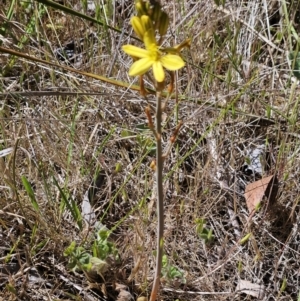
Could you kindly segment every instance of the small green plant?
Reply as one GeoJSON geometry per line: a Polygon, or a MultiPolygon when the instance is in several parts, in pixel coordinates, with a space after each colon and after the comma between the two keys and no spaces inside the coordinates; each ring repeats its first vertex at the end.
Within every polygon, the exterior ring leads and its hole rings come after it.
{"type": "Polygon", "coordinates": [[[108,269],[109,265],[106,260],[110,257],[114,260],[119,260],[118,250],[113,243],[108,240],[110,232],[104,225],[95,233],[95,238],[90,249],[88,245],[84,246],[77,246],[75,240],[66,248],[64,252],[64,256],[69,257],[68,268],[73,271],[79,271],[84,272],[95,271],[98,275],[102,275],[108,269]]]}
{"type": "Polygon", "coordinates": [[[91,255],[86,251],[84,247],[80,246],[76,246],[76,242],[74,241],[65,249],[64,254],[64,256],[69,257],[68,268],[73,271],[86,271],[90,270],[91,266],[91,255]]]}
{"type": "Polygon", "coordinates": [[[162,271],[161,271],[163,279],[170,284],[175,284],[173,283],[181,284],[185,284],[186,282],[186,280],[184,276],[184,273],[181,271],[175,266],[171,265],[168,259],[167,255],[164,254],[162,260],[162,271]]]}
{"type": "Polygon", "coordinates": [[[92,248],[92,252],[94,257],[99,258],[103,260],[106,260],[108,256],[112,255],[114,260],[118,260],[119,259],[118,255],[118,251],[113,243],[109,241],[109,237],[110,233],[108,229],[104,226],[96,233],[96,238],[94,241],[92,248]]]}
{"type": "Polygon", "coordinates": [[[205,219],[201,218],[197,218],[195,222],[196,224],[196,232],[199,237],[204,240],[205,244],[207,244],[211,243],[214,239],[213,230],[211,229],[206,228],[205,221],[206,223],[205,219]]]}

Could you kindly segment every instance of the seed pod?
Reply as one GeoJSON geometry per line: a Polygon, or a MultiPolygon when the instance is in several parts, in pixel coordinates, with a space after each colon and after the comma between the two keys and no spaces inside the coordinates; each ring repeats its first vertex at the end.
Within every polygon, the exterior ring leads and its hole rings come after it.
{"type": "Polygon", "coordinates": [[[190,48],[191,44],[191,39],[189,38],[187,39],[178,45],[174,46],[174,50],[175,48],[178,53],[185,47],[190,48]]]}
{"type": "Polygon", "coordinates": [[[157,2],[156,2],[153,7],[151,18],[153,22],[155,25],[155,29],[159,29],[158,28],[160,22],[161,14],[162,13],[160,4],[157,2]]]}
{"type": "Polygon", "coordinates": [[[160,21],[158,29],[160,35],[163,36],[167,33],[168,28],[169,24],[169,18],[168,14],[162,11],[161,14],[160,21]]]}

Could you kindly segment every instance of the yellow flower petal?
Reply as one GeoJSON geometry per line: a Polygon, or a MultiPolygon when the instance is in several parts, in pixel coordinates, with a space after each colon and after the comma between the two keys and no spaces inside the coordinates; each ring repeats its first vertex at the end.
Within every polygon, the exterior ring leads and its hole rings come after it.
{"type": "Polygon", "coordinates": [[[163,82],[165,78],[165,73],[163,69],[162,63],[159,61],[155,61],[157,62],[152,62],[153,66],[151,67],[153,67],[153,71],[154,77],[155,78],[157,82],[163,82]]]}
{"type": "Polygon", "coordinates": [[[185,64],[181,57],[177,55],[168,54],[160,58],[160,63],[161,61],[162,66],[169,70],[174,71],[179,69],[183,67],[184,67],[185,64]]]}
{"type": "Polygon", "coordinates": [[[140,58],[144,58],[149,57],[149,52],[146,50],[139,47],[138,47],[131,45],[125,45],[123,46],[122,47],[123,51],[128,54],[135,57],[140,58]]]}
{"type": "Polygon", "coordinates": [[[153,61],[147,57],[148,58],[143,58],[133,63],[130,68],[129,73],[130,76],[134,76],[141,75],[148,71],[151,67],[153,63],[153,61]]]}

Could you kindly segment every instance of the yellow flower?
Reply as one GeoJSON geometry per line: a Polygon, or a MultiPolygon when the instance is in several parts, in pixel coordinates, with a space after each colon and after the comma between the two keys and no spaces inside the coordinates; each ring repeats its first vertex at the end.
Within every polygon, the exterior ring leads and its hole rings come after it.
{"type": "Polygon", "coordinates": [[[153,31],[149,29],[144,35],[144,42],[146,49],[141,48],[131,45],[125,45],[122,47],[123,51],[131,56],[140,59],[134,62],[130,68],[129,73],[130,76],[135,76],[144,74],[152,68],[153,70],[154,77],[157,82],[163,82],[165,78],[165,73],[163,68],[173,71],[177,70],[184,67],[185,63],[179,55],[173,54],[165,54],[161,52],[156,42],[153,31]]]}

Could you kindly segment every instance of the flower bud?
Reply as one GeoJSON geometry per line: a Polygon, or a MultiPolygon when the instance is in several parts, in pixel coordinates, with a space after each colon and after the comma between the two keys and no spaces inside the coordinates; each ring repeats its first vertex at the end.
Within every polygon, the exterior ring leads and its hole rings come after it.
{"type": "Polygon", "coordinates": [[[150,17],[146,15],[142,15],[144,16],[141,16],[141,23],[142,23],[145,30],[146,31],[153,29],[152,23],[150,17]]]}
{"type": "Polygon", "coordinates": [[[133,28],[138,37],[142,40],[143,40],[144,35],[146,31],[144,26],[143,23],[139,17],[135,16],[133,17],[132,17],[130,21],[133,28]]]}
{"type": "Polygon", "coordinates": [[[137,0],[135,4],[135,8],[137,12],[138,17],[139,16],[143,16],[142,15],[146,14],[145,3],[141,0],[137,0]]]}
{"type": "Polygon", "coordinates": [[[145,4],[145,8],[147,16],[148,15],[152,14],[151,13],[152,6],[149,1],[146,1],[145,4]]]}
{"type": "Polygon", "coordinates": [[[153,162],[150,163],[150,167],[154,172],[156,169],[156,160],[155,159],[151,161],[153,162]]]}

